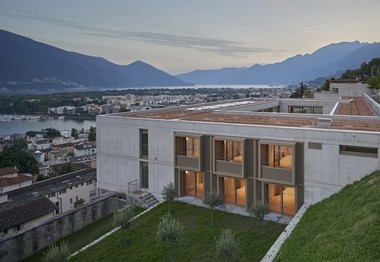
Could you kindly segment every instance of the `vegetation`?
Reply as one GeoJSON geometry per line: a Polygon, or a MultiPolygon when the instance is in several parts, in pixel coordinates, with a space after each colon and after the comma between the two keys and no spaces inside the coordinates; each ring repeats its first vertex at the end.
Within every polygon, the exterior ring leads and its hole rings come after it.
{"type": "Polygon", "coordinates": [[[251,213],[252,215],[258,222],[260,224],[263,226],[264,222],[264,218],[267,213],[268,215],[269,210],[269,206],[267,204],[257,203],[256,204],[256,205],[253,204],[251,209],[251,213]]]}
{"type": "Polygon", "coordinates": [[[96,141],[96,127],[92,127],[91,125],[89,132],[88,142],[89,140],[89,142],[93,142],[96,141]]]}
{"type": "Polygon", "coordinates": [[[47,138],[51,138],[60,137],[62,136],[59,130],[52,128],[46,128],[45,131],[44,137],[47,138]]]}
{"type": "Polygon", "coordinates": [[[169,253],[169,257],[170,261],[173,261],[173,257],[172,252],[173,246],[178,243],[183,234],[183,230],[184,228],[182,224],[177,219],[173,218],[171,214],[167,212],[167,214],[163,216],[157,230],[156,239],[159,242],[167,246],[169,253]]]}
{"type": "Polygon", "coordinates": [[[352,70],[347,70],[342,74],[342,78],[347,79],[357,79],[361,81],[365,81],[370,77],[377,75],[380,71],[380,58],[373,58],[370,62],[366,63],[365,62],[361,64],[360,68],[352,70]]]}
{"type": "Polygon", "coordinates": [[[275,260],[278,261],[380,261],[379,243],[380,221],[380,171],[376,171],[359,181],[347,186],[336,194],[310,207],[305,214],[293,232],[284,244],[275,260]]]}
{"type": "MultiPolygon", "coordinates": [[[[111,230],[113,227],[111,222],[112,220],[113,214],[111,214],[79,230],[57,242],[54,244],[59,245],[63,242],[67,242],[69,246],[70,250],[74,251],[78,250],[84,246],[95,240],[111,230]]],[[[49,249],[45,248],[33,255],[23,260],[25,262],[41,261],[43,257],[43,253],[49,249]]],[[[138,207],[134,208],[136,214],[141,213],[145,209],[138,207]]]]}
{"type": "Polygon", "coordinates": [[[239,246],[235,238],[235,234],[232,230],[228,229],[224,229],[221,233],[219,237],[216,242],[216,257],[224,261],[234,261],[237,259],[239,252],[239,246]]]}
{"type": "Polygon", "coordinates": [[[44,253],[44,258],[41,260],[44,262],[65,262],[69,260],[70,252],[67,242],[61,242],[61,244],[59,245],[54,244],[50,245],[48,250],[44,253]]]}
{"type": "MultiPolygon", "coordinates": [[[[206,205],[212,209],[212,211],[218,206],[224,203],[224,199],[223,195],[220,194],[213,191],[212,191],[204,197],[203,202],[206,205]]],[[[212,216],[211,224],[213,225],[214,219],[214,212],[212,212],[211,216],[212,216]]]]}
{"type": "Polygon", "coordinates": [[[170,205],[173,200],[174,200],[175,196],[175,189],[173,183],[169,183],[168,185],[164,186],[161,193],[164,200],[167,201],[168,201],[169,212],[170,214],[170,205]]]}
{"type": "Polygon", "coordinates": [[[19,172],[23,173],[27,173],[35,175],[39,172],[38,163],[36,159],[32,156],[27,153],[27,145],[25,140],[21,138],[22,139],[14,140],[9,146],[5,146],[4,150],[0,154],[0,168],[5,167],[12,167],[16,166],[19,172]]]}
{"type": "Polygon", "coordinates": [[[299,86],[299,87],[296,88],[290,96],[290,98],[303,98],[305,93],[307,89],[306,83],[305,85],[302,81],[299,86]]]}
{"type": "Polygon", "coordinates": [[[134,208],[134,206],[127,206],[127,207],[120,210],[114,212],[113,218],[112,222],[114,227],[116,227],[120,226],[124,229],[127,229],[132,223],[133,222],[132,219],[135,215],[134,208]]]}
{"type": "Polygon", "coordinates": [[[61,175],[70,173],[75,171],[75,168],[73,164],[74,163],[68,162],[64,164],[60,167],[59,175],[60,174],[61,175]]]}
{"type": "Polygon", "coordinates": [[[79,199],[74,202],[74,207],[77,207],[83,205],[85,202],[86,201],[82,198],[79,199]]]}
{"type": "MultiPolygon", "coordinates": [[[[241,254],[239,261],[260,261],[285,227],[285,225],[269,222],[262,233],[261,229],[254,220],[250,217],[218,211],[214,211],[214,226],[210,227],[210,222],[211,210],[206,208],[174,201],[171,206],[171,214],[184,225],[183,236],[173,251],[173,256],[178,261],[217,261],[215,257],[215,239],[224,228],[231,228],[239,238],[241,254]]],[[[164,261],[167,257],[167,252],[156,239],[156,234],[160,219],[158,219],[167,213],[167,204],[161,204],[137,219],[133,225],[129,228],[128,235],[131,242],[127,245],[123,244],[124,233],[120,230],[116,232],[90,248],[71,258],[71,261],[164,261]]]]}

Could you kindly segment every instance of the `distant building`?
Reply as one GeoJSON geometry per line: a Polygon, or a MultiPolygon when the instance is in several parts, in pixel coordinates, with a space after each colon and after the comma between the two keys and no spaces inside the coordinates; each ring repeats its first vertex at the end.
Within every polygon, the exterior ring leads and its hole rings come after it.
{"type": "Polygon", "coordinates": [[[4,193],[0,193],[0,236],[29,228],[36,224],[46,220],[54,216],[68,211],[74,208],[81,198],[86,203],[97,197],[96,180],[96,171],[93,169],[85,169],[79,171],[45,180],[22,188],[4,193]]]}
{"type": "Polygon", "coordinates": [[[0,193],[3,193],[11,191],[20,188],[25,187],[32,184],[33,180],[33,176],[30,174],[18,173],[18,169],[11,167],[3,167],[5,168],[0,168],[0,193]]]}
{"type": "Polygon", "coordinates": [[[96,143],[82,143],[84,144],[80,144],[74,147],[74,155],[75,157],[79,157],[83,156],[96,154],[96,143]]]}

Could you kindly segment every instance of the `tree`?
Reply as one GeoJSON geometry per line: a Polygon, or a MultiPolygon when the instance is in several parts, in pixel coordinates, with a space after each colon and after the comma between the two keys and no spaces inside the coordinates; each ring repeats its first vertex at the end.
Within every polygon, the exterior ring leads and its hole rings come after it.
{"type": "Polygon", "coordinates": [[[301,82],[299,87],[296,88],[290,96],[290,98],[303,98],[304,95],[307,89],[307,86],[302,82],[301,82]]]}
{"type": "Polygon", "coordinates": [[[175,197],[175,189],[173,183],[169,183],[168,185],[164,186],[161,192],[162,196],[165,201],[168,201],[169,212],[170,214],[170,207],[171,201],[173,201],[175,197]]]}
{"type": "Polygon", "coordinates": [[[74,202],[74,207],[77,207],[83,205],[85,202],[86,201],[82,198],[78,199],[74,202]]]}
{"type": "Polygon", "coordinates": [[[60,173],[59,171],[60,175],[61,175],[73,172],[75,171],[75,167],[74,166],[71,162],[66,162],[68,163],[63,164],[60,169],[60,173]]]}
{"type": "Polygon", "coordinates": [[[95,128],[91,126],[89,131],[89,135],[88,140],[91,142],[96,141],[96,126],[95,128]]]}
{"type": "Polygon", "coordinates": [[[183,233],[183,229],[184,229],[183,225],[177,219],[173,218],[171,214],[169,213],[168,213],[162,217],[158,229],[156,236],[156,240],[167,246],[169,251],[169,261],[173,261],[172,253],[172,249],[175,244],[179,241],[183,233]]]}
{"type": "Polygon", "coordinates": [[[43,253],[43,257],[42,261],[45,262],[64,262],[69,261],[70,251],[67,242],[62,242],[59,246],[55,244],[50,245],[48,250],[47,251],[43,253]]]}
{"type": "Polygon", "coordinates": [[[257,205],[252,204],[251,210],[251,214],[261,225],[263,231],[264,218],[267,213],[268,215],[269,210],[269,206],[267,204],[257,203],[255,204],[257,205]]]}
{"type": "Polygon", "coordinates": [[[232,261],[236,260],[237,257],[239,252],[239,247],[238,243],[235,239],[235,235],[233,231],[229,229],[224,229],[221,233],[219,237],[216,241],[216,254],[217,258],[218,258],[225,261],[232,261]]]}
{"type": "Polygon", "coordinates": [[[19,139],[12,142],[10,146],[4,148],[4,149],[0,154],[0,167],[12,167],[16,166],[20,173],[38,174],[39,170],[38,163],[36,159],[28,154],[26,150],[26,141],[23,139],[19,139]]]}
{"type": "Polygon", "coordinates": [[[213,226],[214,214],[214,209],[218,206],[224,203],[224,196],[216,192],[212,191],[204,197],[203,202],[206,205],[212,209],[212,218],[211,223],[213,226]]]}
{"type": "Polygon", "coordinates": [[[368,85],[369,89],[378,91],[380,88],[380,73],[375,76],[370,78],[367,82],[368,82],[368,85]]]}
{"type": "Polygon", "coordinates": [[[51,138],[60,137],[62,136],[60,132],[61,131],[56,130],[58,129],[51,128],[47,128],[45,129],[45,133],[44,137],[47,138],[51,138]]]}
{"type": "Polygon", "coordinates": [[[135,216],[134,207],[135,206],[127,206],[126,208],[116,211],[115,212],[113,215],[112,222],[115,227],[120,226],[124,229],[126,229],[131,225],[133,221],[133,217],[135,216]]]}
{"type": "Polygon", "coordinates": [[[74,128],[72,128],[71,133],[71,137],[73,137],[77,139],[78,137],[78,130],[74,128]]]}

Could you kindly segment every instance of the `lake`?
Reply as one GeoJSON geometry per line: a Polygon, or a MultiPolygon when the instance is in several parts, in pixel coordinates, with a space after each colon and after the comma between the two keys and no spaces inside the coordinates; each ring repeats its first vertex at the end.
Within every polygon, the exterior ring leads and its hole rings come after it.
{"type": "Polygon", "coordinates": [[[80,131],[83,127],[86,130],[90,129],[91,126],[96,127],[96,120],[82,120],[60,119],[35,119],[33,120],[17,120],[0,122],[0,135],[10,135],[16,133],[20,133],[24,134],[28,131],[41,131],[41,129],[50,128],[54,128],[60,131],[67,130],[71,131],[72,127],[80,131]]]}

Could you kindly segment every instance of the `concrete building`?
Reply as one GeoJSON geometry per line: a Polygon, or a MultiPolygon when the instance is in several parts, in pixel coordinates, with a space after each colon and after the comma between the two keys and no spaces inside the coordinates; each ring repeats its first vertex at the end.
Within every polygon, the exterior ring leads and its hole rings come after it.
{"type": "Polygon", "coordinates": [[[160,199],[162,188],[170,182],[174,182],[178,197],[186,196],[200,199],[212,190],[223,194],[225,203],[243,207],[248,210],[253,203],[262,202],[268,203],[271,212],[293,216],[304,203],[313,204],[337,192],[346,185],[358,180],[373,170],[380,168],[380,160],[378,152],[380,145],[380,119],[370,108],[367,103],[376,103],[361,97],[351,98],[333,98],[320,100],[304,99],[275,99],[235,101],[196,106],[97,116],[97,179],[99,188],[128,193],[130,183],[137,181],[144,188],[160,199]],[[364,99],[368,115],[361,116],[351,109],[350,115],[338,115],[343,104],[348,103],[352,100],[364,99]]]}

